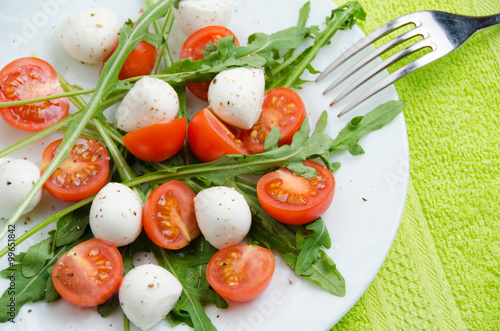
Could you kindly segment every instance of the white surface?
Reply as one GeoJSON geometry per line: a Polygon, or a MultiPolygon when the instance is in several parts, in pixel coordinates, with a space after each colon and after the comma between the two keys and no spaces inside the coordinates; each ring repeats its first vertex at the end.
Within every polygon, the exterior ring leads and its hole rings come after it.
{"type": "MultiPolygon", "coordinates": [[[[360,143],[367,153],[354,157],[345,152],[334,155],[334,159],[342,162],[342,167],[335,175],[337,186],[333,204],[324,217],[332,238],[333,246],[329,253],[346,279],[346,297],[336,297],[296,277],[281,259],[277,258],[277,270],[267,291],[253,302],[242,304],[230,304],[230,309],[224,310],[208,307],[208,313],[214,324],[219,330],[276,330],[285,328],[293,330],[327,330],[341,318],[363,294],[381,267],[396,234],[403,211],[408,181],[408,145],[404,119],[401,114],[392,123],[362,139],[360,143]]],[[[137,19],[144,4],[138,0],[128,1],[126,6],[119,0],[87,1],[52,0],[32,1],[12,1],[0,0],[0,50],[0,67],[21,56],[36,55],[50,62],[69,81],[86,88],[95,87],[100,66],[83,65],[69,57],[60,44],[56,31],[60,22],[73,11],[94,6],[113,8],[122,20],[137,19]]],[[[61,300],[53,304],[38,303],[23,306],[15,324],[7,323],[0,325],[1,330],[122,330],[123,318],[119,312],[104,320],[92,309],[74,307],[61,300]]],[[[248,35],[257,31],[269,33],[296,24],[299,10],[305,0],[235,0],[236,9],[229,26],[244,45],[248,35]]],[[[336,119],[339,108],[330,109],[328,105],[339,89],[324,97],[321,91],[343,70],[338,70],[320,84],[308,83],[299,91],[311,117],[311,123],[315,123],[321,111],[329,109],[331,115],[328,130],[334,137],[353,116],[361,115],[383,102],[398,98],[392,86],[340,119],[336,119]]],[[[322,50],[313,64],[316,69],[321,70],[350,45],[362,36],[362,32],[356,27],[353,31],[343,31],[336,35],[331,45],[322,50]]],[[[29,226],[65,206],[45,194],[40,205],[30,215],[29,219],[22,218],[16,227],[18,236],[29,226]]],[[[316,0],[311,2],[311,15],[308,25],[321,24],[335,4],[329,0],[316,0]]],[[[41,166],[40,159],[43,148],[57,137],[51,136],[16,153],[11,157],[26,157],[41,166]]],[[[0,120],[0,149],[29,135],[11,128],[0,120]]],[[[44,230],[17,248],[16,252],[25,251],[29,245],[44,239],[48,230],[44,230]]],[[[172,36],[172,43],[181,44],[186,36],[180,32],[172,36]]],[[[206,104],[192,100],[189,104],[193,111],[201,109],[206,104]]],[[[169,329],[167,322],[159,322],[152,330],[169,329]]],[[[2,279],[0,290],[4,290],[9,284],[2,279]]],[[[0,267],[5,267],[7,261],[2,257],[0,267]]],[[[175,329],[190,329],[181,325],[175,329]]]]}

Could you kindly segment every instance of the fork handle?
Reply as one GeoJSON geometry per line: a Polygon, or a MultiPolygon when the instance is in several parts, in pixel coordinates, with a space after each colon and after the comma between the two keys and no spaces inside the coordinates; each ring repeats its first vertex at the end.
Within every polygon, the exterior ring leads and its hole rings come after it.
{"type": "Polygon", "coordinates": [[[500,24],[500,14],[498,14],[494,15],[481,17],[478,18],[477,27],[477,31],[485,29],[500,24]]]}

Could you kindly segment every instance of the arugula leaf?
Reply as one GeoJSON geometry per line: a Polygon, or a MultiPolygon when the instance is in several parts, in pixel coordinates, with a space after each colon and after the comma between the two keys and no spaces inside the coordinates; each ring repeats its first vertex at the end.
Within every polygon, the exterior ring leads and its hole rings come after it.
{"type": "Polygon", "coordinates": [[[114,293],[112,297],[102,304],[101,304],[97,306],[97,311],[101,317],[105,318],[109,316],[118,308],[120,304],[119,302],[118,291],[114,293]]]}
{"type": "MultiPolygon", "coordinates": [[[[49,303],[54,302],[60,299],[61,297],[60,295],[55,288],[54,284],[53,283],[52,277],[48,277],[47,280],[46,284],[45,297],[44,296],[45,302],[49,303]]],[[[51,269],[47,271],[51,274],[51,269]]]]}
{"type": "Polygon", "coordinates": [[[357,144],[360,138],[371,132],[379,129],[390,122],[404,109],[405,103],[402,99],[397,101],[389,101],[379,106],[365,115],[366,116],[359,116],[352,119],[333,141],[333,145],[330,149],[330,153],[336,150],[348,150],[354,155],[361,154],[362,148],[357,144]]]}
{"type": "Polygon", "coordinates": [[[89,222],[89,214],[90,206],[87,205],[76,210],[71,213],[64,216],[60,218],[57,222],[57,226],[55,235],[54,240],[54,247],[61,247],[72,243],[79,239],[84,233],[86,229],[89,222]]]}
{"type": "Polygon", "coordinates": [[[320,250],[318,258],[307,271],[302,274],[303,277],[316,284],[330,293],[337,296],[345,296],[345,280],[336,267],[335,263],[332,260],[324,251],[320,250]]]}
{"type": "MultiPolygon", "coordinates": [[[[47,279],[51,274],[47,271],[47,266],[45,266],[33,277],[28,278],[23,276],[21,270],[21,265],[18,264],[9,268],[12,274],[15,286],[7,288],[0,298],[0,305],[4,308],[0,310],[0,322],[3,323],[15,317],[23,305],[29,302],[36,302],[44,299],[47,279]]],[[[55,263],[55,262],[59,256],[54,256],[49,262],[55,263]]]]}
{"type": "MultiPolygon", "coordinates": [[[[326,20],[326,28],[322,31],[315,27],[310,28],[311,35],[314,35],[314,42],[312,46],[286,60],[286,65],[281,65],[279,73],[274,70],[274,81],[266,88],[270,89],[279,86],[299,88],[304,81],[300,78],[307,67],[312,73],[317,72],[309,65],[322,47],[329,43],[334,34],[339,30],[351,28],[355,24],[357,20],[364,20],[366,15],[359,2],[349,2],[332,11],[330,16],[326,20]]],[[[299,20],[299,24],[302,24],[304,18],[302,15],[299,20]]]]}
{"type": "Polygon", "coordinates": [[[43,268],[48,260],[53,257],[52,245],[53,239],[53,235],[39,243],[30,247],[27,252],[23,259],[22,264],[22,268],[21,270],[24,277],[29,278],[34,276],[40,272],[43,268]]]}
{"type": "Polygon", "coordinates": [[[296,274],[300,276],[305,273],[316,260],[321,246],[327,248],[331,248],[331,240],[326,226],[321,218],[320,218],[315,221],[306,225],[305,228],[300,228],[297,232],[297,246],[299,249],[300,253],[297,259],[295,270],[296,274]]]}

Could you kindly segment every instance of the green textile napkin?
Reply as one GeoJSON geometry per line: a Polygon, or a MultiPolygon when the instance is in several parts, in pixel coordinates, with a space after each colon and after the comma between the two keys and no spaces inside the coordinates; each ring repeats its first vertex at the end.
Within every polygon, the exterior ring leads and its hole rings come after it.
{"type": "MultiPolygon", "coordinates": [[[[500,330],[500,82],[500,26],[478,33],[462,47],[446,57],[421,69],[395,84],[400,97],[408,102],[405,111],[410,146],[410,183],[404,216],[393,246],[381,270],[363,297],[332,330],[500,330]]],[[[365,32],[370,32],[381,25],[397,17],[413,11],[432,9],[467,15],[486,15],[500,13],[500,0],[360,0],[367,13],[367,20],[359,24],[365,32]]]]}

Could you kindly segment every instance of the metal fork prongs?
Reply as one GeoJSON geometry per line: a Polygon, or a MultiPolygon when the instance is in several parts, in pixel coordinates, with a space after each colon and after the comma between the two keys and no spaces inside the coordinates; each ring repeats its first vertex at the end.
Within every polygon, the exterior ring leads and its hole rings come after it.
{"type": "Polygon", "coordinates": [[[414,24],[413,28],[395,37],[376,49],[356,63],[336,79],[333,83],[329,85],[323,93],[326,94],[386,52],[400,44],[418,36],[423,37],[414,43],[390,56],[365,72],[337,96],[330,105],[332,106],[363,85],[371,78],[403,58],[426,48],[430,49],[430,51],[409,63],[403,66],[373,85],[356,98],[341,111],[338,116],[342,116],[373,95],[403,77],[428,64],[448,54],[462,45],[475,33],[489,27],[500,24],[500,14],[481,17],[466,16],[437,11],[419,11],[402,16],[387,23],[366,36],[357,42],[350,48],[336,59],[317,77],[316,82],[322,79],[353,56],[379,39],[409,24],[414,24]]]}

